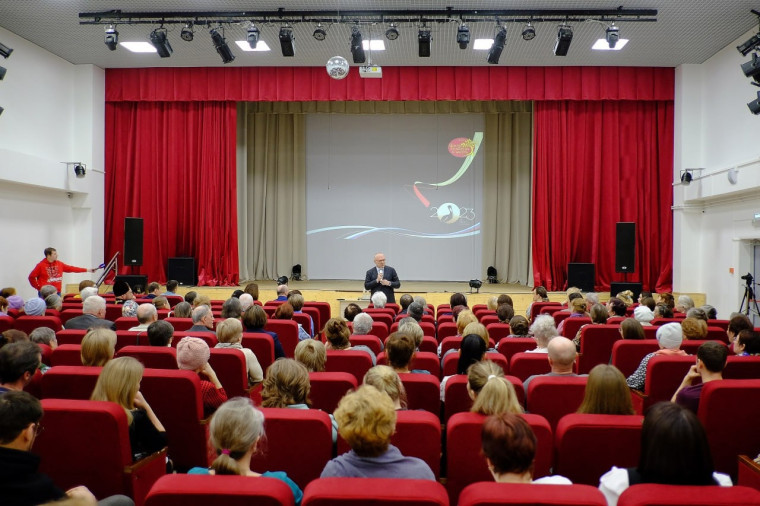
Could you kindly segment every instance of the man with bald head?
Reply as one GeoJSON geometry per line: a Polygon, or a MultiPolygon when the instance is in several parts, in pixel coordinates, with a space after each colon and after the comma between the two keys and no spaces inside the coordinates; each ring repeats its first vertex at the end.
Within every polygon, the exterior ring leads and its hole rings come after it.
{"type": "Polygon", "coordinates": [[[386,295],[388,303],[395,303],[394,289],[400,288],[400,282],[395,269],[385,264],[386,259],[384,253],[377,253],[374,258],[375,267],[372,268],[366,273],[364,286],[366,290],[370,290],[371,294],[380,291],[386,295]]]}
{"type": "Polygon", "coordinates": [[[154,304],[150,303],[143,303],[138,306],[137,313],[138,325],[129,329],[129,331],[147,331],[150,324],[158,320],[157,310],[154,304]]]}
{"type": "Polygon", "coordinates": [[[556,336],[550,340],[547,346],[548,354],[548,360],[551,368],[551,372],[541,375],[533,375],[527,378],[524,382],[524,389],[527,394],[529,384],[532,379],[538,376],[558,376],[577,377],[578,375],[574,373],[574,366],[577,355],[575,346],[571,339],[561,336],[556,336]]]}

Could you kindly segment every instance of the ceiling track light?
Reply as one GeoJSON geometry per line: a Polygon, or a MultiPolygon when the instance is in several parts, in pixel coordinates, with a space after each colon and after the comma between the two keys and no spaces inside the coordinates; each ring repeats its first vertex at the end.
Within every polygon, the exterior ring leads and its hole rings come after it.
{"type": "Polygon", "coordinates": [[[247,31],[247,35],[246,39],[251,49],[256,49],[258,42],[260,38],[260,31],[258,27],[252,22],[247,31]]]}
{"type": "Polygon", "coordinates": [[[418,53],[419,57],[431,57],[431,39],[432,41],[431,29],[424,26],[419,29],[418,34],[418,53]]]}
{"type": "Polygon", "coordinates": [[[398,39],[399,35],[399,31],[394,23],[391,23],[385,33],[386,38],[389,40],[394,40],[398,39]]]}
{"type": "Polygon", "coordinates": [[[528,22],[525,26],[523,30],[521,35],[522,35],[523,40],[527,41],[532,40],[536,37],[536,33],[535,29],[531,23],[532,22],[528,22]]]}
{"type": "Polygon", "coordinates": [[[173,50],[167,38],[167,30],[162,27],[153,30],[150,35],[151,44],[156,48],[158,55],[162,58],[169,58],[173,52],[173,50]]]}
{"type": "Polygon", "coordinates": [[[325,29],[323,28],[321,23],[319,23],[315,29],[313,33],[314,40],[315,39],[319,41],[324,41],[326,38],[327,34],[325,29]]]}
{"type": "Polygon", "coordinates": [[[363,48],[363,37],[359,27],[357,26],[352,27],[350,52],[351,52],[353,58],[353,62],[357,64],[366,63],[366,57],[365,52],[363,48]]]}
{"type": "Polygon", "coordinates": [[[471,38],[470,35],[470,28],[465,24],[463,23],[459,25],[457,31],[457,35],[456,39],[460,49],[463,50],[467,49],[469,43],[471,38]]]}
{"type": "Polygon", "coordinates": [[[558,28],[558,32],[556,41],[554,49],[554,56],[566,56],[573,38],[573,32],[572,28],[568,25],[560,25],[558,28]]]}
{"type": "Polygon", "coordinates": [[[748,107],[752,113],[752,114],[756,115],[760,115],[760,91],[758,91],[757,94],[757,98],[747,104],[748,107]]]}
{"type": "Polygon", "coordinates": [[[6,74],[7,70],[5,67],[0,66],[0,80],[1,82],[4,78],[6,74]]]}
{"type": "Polygon", "coordinates": [[[104,42],[108,49],[112,51],[117,49],[119,34],[114,25],[108,25],[105,29],[104,42]]]}
{"type": "Polygon", "coordinates": [[[745,76],[749,78],[754,78],[760,75],[760,60],[758,57],[757,53],[753,53],[750,61],[741,64],[741,68],[745,76]]]}
{"type": "Polygon", "coordinates": [[[284,57],[293,57],[295,54],[295,49],[294,42],[295,38],[294,33],[292,28],[288,26],[281,26],[279,33],[279,38],[281,46],[281,52],[284,57]]]}
{"type": "Polygon", "coordinates": [[[13,49],[1,43],[0,44],[0,56],[2,56],[7,59],[10,56],[13,51],[13,49]]]}
{"type": "Polygon", "coordinates": [[[184,27],[181,30],[180,36],[182,40],[189,42],[193,41],[194,37],[193,23],[186,23],[184,27]]]}
{"type": "Polygon", "coordinates": [[[606,28],[605,37],[610,49],[614,49],[620,39],[620,29],[614,23],[606,28]]]}
{"type": "Polygon", "coordinates": [[[492,45],[488,52],[487,59],[488,64],[498,64],[503,50],[506,42],[506,37],[507,31],[504,26],[498,26],[496,34],[492,45]]]}
{"type": "Polygon", "coordinates": [[[210,30],[210,34],[214,45],[217,52],[220,56],[224,64],[234,61],[235,57],[228,45],[224,37],[222,28],[215,28],[210,30]]]}

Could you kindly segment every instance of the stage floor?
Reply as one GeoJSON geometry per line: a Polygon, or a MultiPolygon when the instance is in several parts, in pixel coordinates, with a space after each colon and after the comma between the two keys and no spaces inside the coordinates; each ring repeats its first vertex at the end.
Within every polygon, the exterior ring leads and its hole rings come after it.
{"type": "MultiPolygon", "coordinates": [[[[396,289],[396,293],[408,293],[412,294],[429,293],[454,293],[458,292],[469,293],[471,289],[467,281],[408,281],[402,280],[400,289],[396,289]]],[[[363,280],[308,280],[298,281],[290,280],[287,285],[292,289],[349,292],[357,292],[361,293],[364,291],[363,280]]],[[[487,294],[518,293],[528,293],[532,292],[532,287],[516,284],[491,284],[484,282],[478,292],[487,294]]],[[[255,280],[261,289],[271,289],[276,290],[277,283],[273,280],[255,280]]],[[[243,288],[248,282],[241,282],[243,288]]]]}

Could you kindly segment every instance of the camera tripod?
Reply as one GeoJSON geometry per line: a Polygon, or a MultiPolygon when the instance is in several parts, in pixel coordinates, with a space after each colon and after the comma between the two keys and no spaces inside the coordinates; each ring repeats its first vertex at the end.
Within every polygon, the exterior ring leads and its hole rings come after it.
{"type": "Polygon", "coordinates": [[[752,287],[753,278],[749,273],[745,276],[741,277],[746,281],[744,294],[740,306],[739,312],[749,316],[751,313],[760,317],[760,309],[756,300],[754,291],[752,287]],[[745,306],[745,300],[746,302],[746,309],[745,306]]]}

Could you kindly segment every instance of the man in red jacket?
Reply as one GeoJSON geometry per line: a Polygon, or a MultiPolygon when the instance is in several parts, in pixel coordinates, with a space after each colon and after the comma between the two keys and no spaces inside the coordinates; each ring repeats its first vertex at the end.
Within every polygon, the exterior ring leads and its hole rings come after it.
{"type": "Polygon", "coordinates": [[[51,285],[55,287],[60,296],[62,288],[62,273],[96,272],[96,268],[89,269],[68,265],[58,260],[57,252],[55,248],[49,247],[44,250],[45,259],[38,263],[28,277],[30,283],[38,292],[43,285],[51,285]]]}

